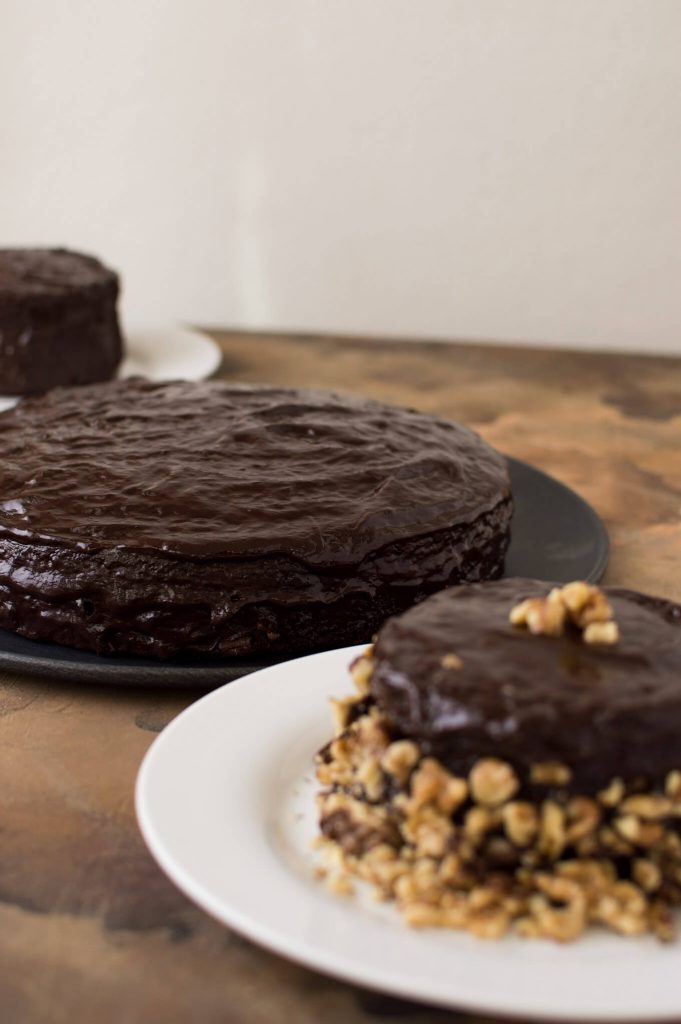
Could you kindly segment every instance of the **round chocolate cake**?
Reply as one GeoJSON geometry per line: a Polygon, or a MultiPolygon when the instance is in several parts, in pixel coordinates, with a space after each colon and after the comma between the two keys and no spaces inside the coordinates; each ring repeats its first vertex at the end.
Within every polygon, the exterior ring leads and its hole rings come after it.
{"type": "Polygon", "coordinates": [[[92,257],[63,249],[0,249],[0,393],[18,395],[41,392],[58,385],[84,384],[113,377],[122,355],[122,342],[116,309],[119,287],[117,275],[92,257]]]}
{"type": "Polygon", "coordinates": [[[652,932],[666,942],[675,936],[673,912],[681,903],[681,605],[616,587],[602,590],[579,580],[558,588],[536,581],[510,580],[447,589],[384,624],[375,643],[351,667],[359,694],[334,702],[337,736],[318,753],[320,848],[328,858],[332,886],[346,892],[355,876],[374,885],[381,899],[394,900],[409,925],[463,928],[485,938],[500,938],[511,926],[523,935],[569,942],[595,923],[627,936],[652,932]]]}
{"type": "Polygon", "coordinates": [[[468,428],[416,412],[331,393],[214,383],[153,383],[130,380],[52,391],[42,398],[28,399],[0,417],[0,626],[27,636],[105,653],[126,652],[165,657],[188,654],[210,657],[270,651],[292,652],[367,640],[387,616],[454,582],[499,577],[508,541],[512,506],[506,461],[468,428]]]}
{"type": "Polygon", "coordinates": [[[375,647],[371,691],[396,730],[415,739],[425,753],[435,756],[455,773],[468,772],[474,760],[487,755],[510,762],[521,777],[527,779],[533,763],[556,760],[570,765],[572,789],[596,791],[617,775],[659,782],[681,763],[678,737],[681,720],[681,606],[623,589],[604,589],[620,636],[617,643],[588,643],[577,627],[531,635],[508,620],[511,609],[527,599],[543,599],[547,594],[547,583],[511,580],[446,590],[384,625],[375,647]]]}

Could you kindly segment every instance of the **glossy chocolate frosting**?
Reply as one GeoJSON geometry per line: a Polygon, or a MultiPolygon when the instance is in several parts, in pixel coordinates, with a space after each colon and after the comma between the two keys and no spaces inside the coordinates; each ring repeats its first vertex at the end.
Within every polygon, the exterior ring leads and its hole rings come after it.
{"type": "Polygon", "coordinates": [[[375,649],[376,664],[371,683],[372,693],[398,733],[418,740],[426,753],[441,759],[454,773],[465,773],[481,756],[494,756],[511,763],[525,780],[533,763],[558,760],[573,769],[573,789],[592,793],[616,776],[661,783],[669,770],[681,768],[681,606],[624,589],[605,588],[620,631],[620,641],[612,646],[585,644],[579,631],[569,626],[562,636],[535,635],[509,623],[509,610],[524,598],[547,595],[549,583],[513,579],[450,589],[437,594],[382,627],[375,649]],[[454,654],[463,662],[459,668],[446,668],[446,654],[454,654]]]}
{"type": "Polygon", "coordinates": [[[119,287],[118,276],[93,257],[63,249],[0,249],[0,393],[24,394],[42,391],[61,384],[79,384],[106,379],[113,375],[122,356],[122,343],[116,310],[119,287]]]}
{"type": "Polygon", "coordinates": [[[211,654],[305,649],[326,644],[367,640],[384,618],[448,583],[499,576],[508,540],[511,500],[506,461],[469,429],[419,413],[331,393],[207,382],[158,384],[131,380],[53,391],[0,416],[0,440],[4,456],[0,472],[0,568],[0,624],[32,636],[102,650],[135,650],[166,656],[181,650],[211,654]]]}
{"type": "Polygon", "coordinates": [[[0,420],[0,435],[4,456],[0,474],[0,532],[90,549],[117,546],[154,549],[198,559],[283,553],[315,565],[351,564],[381,546],[471,521],[509,495],[508,475],[504,459],[469,429],[419,413],[328,393],[214,383],[152,383],[136,380],[55,392],[38,401],[27,401],[0,420]]]}

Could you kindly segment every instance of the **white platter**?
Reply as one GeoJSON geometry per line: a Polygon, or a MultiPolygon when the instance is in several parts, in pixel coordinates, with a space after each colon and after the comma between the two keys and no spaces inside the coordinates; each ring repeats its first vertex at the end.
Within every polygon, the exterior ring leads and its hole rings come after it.
{"type": "MultiPolygon", "coordinates": [[[[154,381],[181,379],[188,380],[203,380],[215,372],[220,365],[221,355],[219,347],[213,340],[203,333],[175,325],[156,327],[137,327],[125,332],[126,353],[118,373],[119,377],[141,376],[154,381]]],[[[0,396],[0,412],[15,405],[19,399],[14,396],[0,396]]]]}
{"type": "Polygon", "coordinates": [[[484,1013],[559,1020],[660,1021],[681,1018],[681,944],[663,946],[651,938],[626,939],[596,931],[571,947],[511,938],[491,944],[456,932],[408,930],[391,907],[373,903],[366,897],[334,897],[314,876],[316,859],[310,845],[315,832],[313,754],[332,735],[328,698],[351,692],[346,665],[363,648],[346,648],[275,665],[220,688],[189,707],[155,740],[140,769],[135,794],[139,824],[152,854],[174,883],[207,912],[257,943],[300,963],[346,980],[411,999],[484,1013]]]}

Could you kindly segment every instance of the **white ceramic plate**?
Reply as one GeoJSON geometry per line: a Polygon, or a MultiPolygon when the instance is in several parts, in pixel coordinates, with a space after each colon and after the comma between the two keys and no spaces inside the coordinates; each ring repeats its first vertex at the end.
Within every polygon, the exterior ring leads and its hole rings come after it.
{"type": "MultiPolygon", "coordinates": [[[[125,332],[126,344],[126,354],[118,373],[119,377],[141,376],[154,381],[181,379],[188,380],[204,380],[216,371],[222,361],[219,347],[211,338],[197,331],[179,326],[157,327],[135,328],[125,332]]],[[[0,412],[15,405],[19,399],[13,396],[0,396],[0,412]]]]}
{"type": "Polygon", "coordinates": [[[627,939],[595,932],[571,947],[511,938],[492,944],[456,932],[408,930],[391,907],[373,903],[366,897],[334,897],[313,875],[316,859],[310,845],[315,832],[313,754],[332,734],[329,698],[352,692],[346,668],[360,648],[346,648],[276,665],[230,683],[189,707],[155,740],[142,765],[137,781],[136,800],[139,823],[153,856],[178,887],[206,911],[259,944],[311,967],[352,982],[413,999],[486,1013],[565,1020],[669,1020],[681,1018],[681,943],[665,947],[653,939],[627,939]]]}
{"type": "Polygon", "coordinates": [[[179,379],[199,381],[205,379],[217,370],[221,361],[221,353],[219,347],[211,338],[200,332],[179,326],[135,328],[126,334],[127,341],[126,354],[119,372],[120,377],[139,375],[155,381],[179,379]]]}

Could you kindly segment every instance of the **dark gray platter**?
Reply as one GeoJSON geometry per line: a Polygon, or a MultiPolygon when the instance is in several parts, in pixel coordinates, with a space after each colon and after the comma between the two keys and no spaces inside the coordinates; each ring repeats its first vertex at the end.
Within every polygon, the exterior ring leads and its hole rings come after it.
{"type": "MultiPolygon", "coordinates": [[[[595,512],[580,496],[558,481],[528,464],[508,458],[515,503],[511,543],[505,566],[505,575],[565,582],[576,579],[599,581],[607,565],[609,545],[605,527],[595,512]]],[[[159,662],[131,656],[105,657],[53,644],[37,642],[0,630],[0,669],[17,673],[32,674],[71,681],[133,685],[212,688],[261,668],[287,660],[286,655],[256,658],[231,659],[209,662],[194,660],[159,662]]]]}

